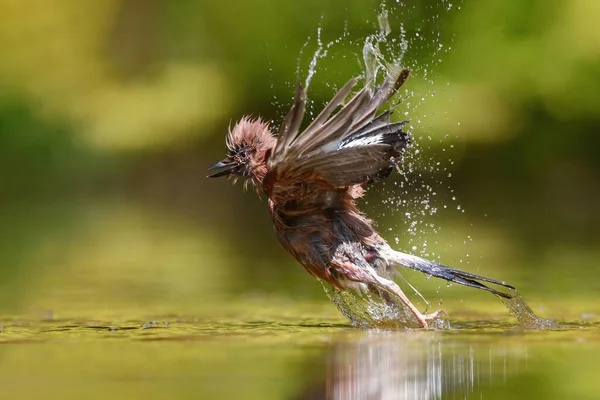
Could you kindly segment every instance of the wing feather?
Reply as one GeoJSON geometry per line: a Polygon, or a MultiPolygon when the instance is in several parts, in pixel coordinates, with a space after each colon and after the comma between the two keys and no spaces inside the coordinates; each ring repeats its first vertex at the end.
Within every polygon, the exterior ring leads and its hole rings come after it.
{"type": "Polygon", "coordinates": [[[300,134],[300,125],[305,111],[306,95],[301,85],[297,84],[294,104],[284,120],[280,129],[276,147],[268,162],[268,185],[287,186],[302,182],[312,181],[338,188],[373,181],[388,175],[391,167],[408,142],[407,136],[401,129],[404,123],[391,124],[389,110],[376,117],[377,110],[392,97],[409,76],[410,70],[392,67],[383,81],[374,92],[369,83],[356,94],[338,112],[334,113],[356,84],[357,79],[351,79],[345,84],[306,129],[300,134]]]}
{"type": "Polygon", "coordinates": [[[307,127],[299,141],[299,145],[302,145],[303,139],[308,140],[308,138],[312,136],[311,133],[322,127],[329,118],[335,109],[339,106],[350,91],[356,84],[358,79],[352,78],[339,90],[333,98],[311,124],[307,127]]]}
{"type": "Polygon", "coordinates": [[[306,101],[306,94],[300,83],[297,83],[296,88],[296,92],[294,104],[286,116],[279,131],[277,143],[275,150],[269,160],[269,166],[274,166],[285,161],[286,151],[299,133],[300,125],[304,116],[306,101]]]}
{"type": "Polygon", "coordinates": [[[357,115],[355,124],[353,125],[352,129],[359,129],[363,126],[371,121],[375,116],[378,109],[393,96],[409,77],[410,73],[410,69],[402,69],[397,67],[393,67],[376,91],[368,105],[363,109],[360,115],[357,115]]]}
{"type": "Polygon", "coordinates": [[[358,147],[342,149],[336,152],[326,153],[313,157],[308,161],[302,165],[301,171],[311,171],[317,179],[321,180],[334,187],[340,188],[366,182],[376,178],[379,172],[383,169],[389,167],[389,160],[393,155],[394,151],[391,146],[383,144],[379,144],[366,147],[358,147]]]}

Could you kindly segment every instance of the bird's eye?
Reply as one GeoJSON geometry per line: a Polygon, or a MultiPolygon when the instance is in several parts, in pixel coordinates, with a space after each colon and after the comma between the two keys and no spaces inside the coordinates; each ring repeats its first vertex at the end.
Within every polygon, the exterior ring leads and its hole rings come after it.
{"type": "Polygon", "coordinates": [[[239,159],[246,159],[248,156],[248,150],[245,148],[243,148],[238,151],[237,155],[239,159]]]}

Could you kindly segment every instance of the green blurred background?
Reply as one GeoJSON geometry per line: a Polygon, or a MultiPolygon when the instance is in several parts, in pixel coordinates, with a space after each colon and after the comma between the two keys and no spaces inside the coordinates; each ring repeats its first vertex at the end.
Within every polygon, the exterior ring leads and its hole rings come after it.
{"type": "MultiPolygon", "coordinates": [[[[54,318],[127,318],[163,314],[217,315],[223,304],[259,309],[274,302],[283,310],[297,302],[314,302],[334,314],[318,283],[281,249],[273,234],[265,202],[223,180],[206,180],[205,168],[222,157],[227,126],[244,114],[262,115],[276,126],[291,103],[293,82],[305,78],[320,26],[323,43],[339,40],[319,63],[309,93],[313,113],[349,78],[361,73],[360,57],[365,37],[377,31],[378,2],[358,0],[283,2],[274,1],[126,0],[87,1],[67,0],[4,0],[0,1],[0,307],[2,315],[27,315],[54,318]]],[[[420,155],[406,192],[395,191],[394,179],[369,192],[364,208],[396,247],[438,257],[443,263],[509,281],[546,317],[579,316],[599,308],[589,302],[600,290],[598,277],[600,205],[600,1],[503,0],[458,2],[410,1],[387,3],[393,38],[399,38],[402,24],[409,46],[403,62],[414,70],[398,114],[410,118],[420,155]],[[420,217],[426,185],[437,193],[430,199],[440,212],[420,217]],[[412,226],[398,200],[407,199],[418,225],[412,226]]],[[[459,309],[476,309],[486,294],[427,281],[417,273],[412,282],[436,301],[443,299],[459,309]]]]}
{"type": "Polygon", "coordinates": [[[413,168],[371,189],[362,205],[393,245],[449,265],[513,283],[539,315],[572,324],[561,331],[520,332],[501,303],[491,295],[406,272],[412,283],[437,307],[447,309],[455,329],[433,332],[353,330],[324,295],[322,287],[281,248],[272,231],[266,201],[223,180],[207,180],[205,169],[223,156],[226,128],[244,114],[261,115],[276,127],[291,104],[294,82],[305,79],[320,30],[324,49],[309,90],[309,115],[313,115],[349,77],[362,74],[361,51],[366,37],[378,31],[379,0],[244,1],[157,0],[0,0],[0,344],[0,383],[3,398],[144,398],[336,399],[389,398],[597,398],[600,229],[600,0],[387,1],[391,31],[385,49],[399,51],[402,34],[409,45],[402,63],[414,71],[400,96],[395,118],[410,118],[415,145],[406,157],[413,168]]]}

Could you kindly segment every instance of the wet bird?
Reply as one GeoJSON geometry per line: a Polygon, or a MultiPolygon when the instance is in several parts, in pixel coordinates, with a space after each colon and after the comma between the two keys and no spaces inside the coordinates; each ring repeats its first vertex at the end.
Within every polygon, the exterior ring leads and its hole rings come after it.
{"type": "Polygon", "coordinates": [[[440,311],[430,314],[422,314],[403,292],[394,279],[398,272],[397,267],[406,267],[455,283],[487,291],[504,298],[513,296],[487,286],[483,282],[515,289],[506,283],[444,266],[432,261],[393,250],[374,228],[372,222],[359,211],[357,202],[365,193],[365,187],[387,178],[402,159],[403,154],[409,143],[408,134],[402,130],[408,122],[390,122],[391,111],[377,112],[407,80],[411,70],[392,66],[378,87],[369,82],[343,105],[358,80],[354,78],[347,82],[309,125],[301,131],[306,102],[306,93],[301,85],[297,83],[294,103],[275,136],[267,123],[257,118],[244,117],[229,131],[226,141],[228,152],[225,158],[209,168],[213,173],[208,177],[222,177],[243,178],[255,187],[258,194],[265,193],[277,238],[285,249],[302,264],[309,273],[339,290],[353,290],[377,295],[390,304],[404,303],[423,328],[440,316],[440,311]]]}

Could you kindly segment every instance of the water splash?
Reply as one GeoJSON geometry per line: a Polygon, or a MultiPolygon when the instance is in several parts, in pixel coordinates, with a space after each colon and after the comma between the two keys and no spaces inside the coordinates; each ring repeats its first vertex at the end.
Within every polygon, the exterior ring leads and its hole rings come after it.
{"type": "MultiPolygon", "coordinates": [[[[347,38],[348,35],[347,26],[345,26],[342,36],[325,43],[322,38],[323,30],[321,25],[322,20],[317,29],[316,36],[316,41],[317,47],[312,56],[309,62],[305,80],[304,87],[307,92],[314,77],[318,70],[317,68],[319,61],[327,57],[330,49],[335,45],[340,43],[347,38]]],[[[308,37],[307,40],[301,48],[296,71],[296,75],[301,77],[301,64],[302,54],[313,38],[308,37]]]]}
{"type": "Polygon", "coordinates": [[[314,54],[309,64],[309,68],[305,82],[304,86],[307,92],[313,77],[316,73],[316,69],[319,59],[325,57],[327,53],[324,49],[323,43],[321,37],[322,31],[322,27],[319,26],[317,30],[317,49],[314,54]]]}
{"type": "Polygon", "coordinates": [[[362,53],[365,70],[365,82],[373,89],[377,80],[378,71],[382,70],[387,72],[390,68],[399,66],[409,45],[404,34],[404,28],[400,25],[400,30],[399,45],[393,45],[398,42],[396,38],[388,39],[392,31],[389,21],[389,14],[383,7],[377,18],[379,27],[379,32],[367,36],[364,43],[362,53]],[[381,48],[385,46],[385,53],[390,54],[391,62],[387,61],[381,48]]]}
{"type": "Polygon", "coordinates": [[[517,291],[515,291],[515,295],[511,299],[504,298],[500,298],[509,311],[509,313],[515,317],[520,327],[527,329],[539,329],[543,330],[560,328],[559,324],[549,319],[544,319],[536,316],[532,310],[517,291]]]}
{"type": "MultiPolygon", "coordinates": [[[[359,294],[352,292],[329,287],[329,285],[319,279],[327,296],[343,315],[350,320],[353,326],[364,328],[421,328],[420,324],[416,318],[412,313],[404,304],[394,301],[388,297],[383,295],[359,294]]],[[[450,329],[449,321],[443,318],[440,318],[430,323],[430,327],[438,329],[450,329]]]]}

